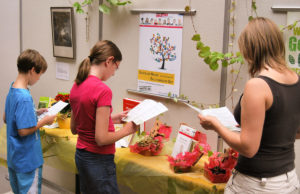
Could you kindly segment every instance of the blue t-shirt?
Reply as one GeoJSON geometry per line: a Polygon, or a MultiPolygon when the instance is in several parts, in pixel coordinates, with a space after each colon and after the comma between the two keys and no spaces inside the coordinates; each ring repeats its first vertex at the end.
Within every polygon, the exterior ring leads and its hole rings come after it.
{"type": "Polygon", "coordinates": [[[32,134],[25,136],[19,136],[18,131],[20,129],[35,127],[37,124],[37,118],[32,97],[28,89],[14,88],[11,86],[9,92],[6,99],[5,109],[5,113],[7,126],[7,159],[8,167],[20,173],[26,173],[34,170],[42,165],[44,161],[43,160],[40,137],[39,130],[38,130],[32,134]]]}

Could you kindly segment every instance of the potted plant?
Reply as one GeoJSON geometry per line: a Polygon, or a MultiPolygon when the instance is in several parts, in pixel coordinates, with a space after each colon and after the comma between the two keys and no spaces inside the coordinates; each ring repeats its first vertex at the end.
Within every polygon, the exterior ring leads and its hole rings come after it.
{"type": "Polygon", "coordinates": [[[235,166],[237,162],[238,154],[238,152],[237,152],[231,148],[225,149],[225,153],[215,152],[213,154],[209,159],[209,163],[205,163],[204,170],[204,176],[209,179],[212,183],[225,183],[229,180],[231,173],[232,170],[235,166]]]}

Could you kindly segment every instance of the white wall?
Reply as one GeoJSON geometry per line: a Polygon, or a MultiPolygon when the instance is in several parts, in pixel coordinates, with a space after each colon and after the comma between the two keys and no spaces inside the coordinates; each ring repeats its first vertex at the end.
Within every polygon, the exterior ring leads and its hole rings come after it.
{"type": "MultiPolygon", "coordinates": [[[[127,97],[142,100],[149,96],[136,95],[125,91],[128,89],[137,89],[138,54],[139,52],[138,44],[139,30],[139,15],[130,13],[130,9],[137,9],[141,8],[152,9],[182,9],[186,6],[187,2],[182,0],[162,1],[157,0],[151,1],[135,1],[126,8],[120,8],[113,10],[111,15],[104,16],[103,28],[103,38],[113,40],[120,48],[123,54],[124,58],[119,69],[114,77],[107,82],[113,90],[114,97],[113,98],[114,111],[122,111],[122,98],[127,97]]],[[[182,51],[181,78],[180,92],[195,101],[211,104],[216,104],[219,102],[220,80],[220,71],[214,72],[209,69],[202,61],[197,54],[195,42],[190,40],[194,33],[190,16],[184,16],[183,40],[182,51]]],[[[202,35],[203,41],[210,45],[213,50],[222,51],[224,1],[212,0],[210,1],[194,1],[192,5],[197,11],[194,21],[197,31],[202,35]],[[216,17],[216,13],[220,13],[220,16],[216,17]]],[[[169,111],[164,114],[160,119],[164,122],[173,127],[173,137],[176,137],[177,131],[179,127],[180,123],[184,122],[193,127],[198,129],[200,128],[199,121],[195,112],[184,105],[180,103],[176,103],[170,100],[166,100],[158,98],[153,99],[163,102],[168,107],[169,111]]],[[[216,149],[216,142],[217,136],[215,133],[207,131],[208,136],[208,140],[213,148],[216,149]]]]}
{"type": "Polygon", "coordinates": [[[2,117],[4,112],[5,103],[5,99],[9,89],[10,85],[13,80],[12,78],[16,77],[17,73],[17,66],[16,64],[17,58],[20,52],[20,23],[19,7],[20,9],[19,1],[15,0],[16,1],[9,1],[5,2],[5,8],[0,13],[0,24],[1,28],[0,33],[0,43],[1,41],[0,50],[0,64],[1,68],[0,81],[1,86],[0,87],[0,126],[4,125],[2,117]]]}
{"type": "MultiPolygon", "coordinates": [[[[23,49],[30,48],[37,49],[45,58],[48,63],[48,69],[39,82],[30,89],[36,104],[40,96],[54,96],[59,92],[68,92],[71,87],[81,60],[88,56],[89,50],[98,39],[98,14],[97,5],[89,9],[90,17],[90,40],[86,42],[84,15],[75,14],[76,48],[76,60],[61,59],[53,57],[50,15],[50,7],[72,6],[69,3],[75,0],[25,0],[23,4],[22,14],[23,38],[23,49]],[[70,81],[59,80],[55,78],[55,62],[65,62],[70,64],[70,81]]],[[[124,58],[118,71],[107,83],[113,90],[113,102],[114,112],[122,111],[122,99],[128,97],[142,100],[148,97],[125,92],[129,89],[137,89],[138,45],[139,29],[138,24],[139,16],[130,13],[130,9],[138,8],[159,9],[183,9],[189,1],[175,0],[155,0],[149,1],[133,0],[131,5],[114,9],[111,15],[104,16],[103,27],[103,39],[110,39],[118,45],[122,52],[124,58]]],[[[180,92],[196,102],[211,104],[219,102],[220,80],[220,70],[214,72],[209,69],[197,55],[195,44],[191,39],[194,33],[190,16],[184,16],[181,80],[181,88],[180,92]]],[[[1,42],[0,48],[1,58],[1,94],[0,109],[2,114],[4,106],[4,100],[10,82],[14,80],[16,75],[16,60],[18,53],[18,21],[16,1],[5,1],[6,8],[0,14],[1,34],[0,38],[1,42]]],[[[197,10],[194,20],[197,31],[201,34],[202,40],[214,50],[222,51],[224,1],[219,0],[199,1],[194,0],[191,7],[197,10]]],[[[201,129],[195,112],[181,104],[158,98],[152,98],[165,104],[170,110],[161,117],[162,121],[172,126],[174,131],[172,135],[175,136],[180,123],[184,122],[206,133],[208,137],[209,144],[216,150],[217,137],[215,133],[201,129]]],[[[257,1],[258,15],[269,17],[279,24],[286,24],[286,13],[272,13],[270,6],[284,2],[279,0],[271,0],[267,1],[257,1]]],[[[237,37],[247,21],[250,8],[250,1],[237,1],[236,16],[236,25],[235,29],[237,37]]],[[[58,183],[71,190],[74,190],[73,175],[50,169],[51,173],[48,178],[53,181],[59,177],[58,183]]],[[[243,67],[237,86],[238,91],[234,96],[233,103],[230,99],[225,102],[229,108],[236,102],[248,78],[247,68],[243,67]]],[[[296,144],[296,162],[298,175],[300,173],[300,158],[299,154],[300,146],[299,140],[296,144]]],[[[285,0],[285,5],[299,5],[299,0],[285,0]]],[[[231,87],[230,72],[228,78],[227,88],[231,87]]]]}

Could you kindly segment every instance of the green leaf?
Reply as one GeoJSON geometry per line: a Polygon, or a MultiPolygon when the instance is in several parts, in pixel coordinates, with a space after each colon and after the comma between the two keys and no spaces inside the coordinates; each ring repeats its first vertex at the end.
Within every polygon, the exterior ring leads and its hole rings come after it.
{"type": "Polygon", "coordinates": [[[236,63],[236,58],[232,58],[231,60],[230,58],[229,64],[233,64],[236,63]]]}
{"type": "Polygon", "coordinates": [[[200,56],[198,57],[205,58],[211,54],[209,50],[208,51],[203,49],[201,50],[200,50],[198,54],[200,56]]]}
{"type": "Polygon", "coordinates": [[[106,6],[105,4],[101,4],[100,6],[99,4],[99,11],[103,12],[105,14],[110,14],[110,7],[106,6]]]}
{"type": "Polygon", "coordinates": [[[219,65],[217,64],[219,63],[215,62],[210,64],[210,69],[214,70],[213,71],[217,70],[219,65]]]}
{"type": "Polygon", "coordinates": [[[208,157],[212,156],[213,154],[213,153],[210,149],[208,152],[208,157]]]}
{"type": "Polygon", "coordinates": [[[251,21],[253,18],[253,16],[249,16],[248,19],[248,21],[251,21]]]}
{"type": "Polygon", "coordinates": [[[252,6],[251,6],[253,10],[256,10],[257,9],[256,4],[256,2],[254,1],[252,1],[252,6]]]}
{"type": "Polygon", "coordinates": [[[210,64],[211,58],[210,57],[206,57],[204,60],[204,61],[206,64],[210,64]]]}
{"type": "Polygon", "coordinates": [[[228,65],[228,61],[226,60],[222,60],[222,65],[223,67],[227,67],[228,65]]]}
{"type": "Polygon", "coordinates": [[[108,2],[113,5],[118,5],[116,4],[120,1],[116,0],[105,0],[108,2]]]}
{"type": "Polygon", "coordinates": [[[122,2],[118,2],[117,4],[118,6],[122,6],[127,4],[131,4],[131,1],[126,1],[122,2]]]}
{"type": "Polygon", "coordinates": [[[200,41],[198,41],[197,44],[196,48],[198,49],[196,50],[201,50],[203,48],[204,44],[200,41]]]}
{"type": "Polygon", "coordinates": [[[192,40],[195,41],[200,41],[200,34],[195,34],[194,36],[193,34],[192,40]]]}
{"type": "Polygon", "coordinates": [[[81,6],[79,2],[75,2],[73,5],[74,8],[76,8],[80,7],[81,9],[81,6]]]}
{"type": "Polygon", "coordinates": [[[232,53],[227,53],[223,56],[227,58],[228,58],[232,57],[232,53]]]}
{"type": "Polygon", "coordinates": [[[146,132],[144,131],[139,135],[144,136],[146,135],[146,132]]]}

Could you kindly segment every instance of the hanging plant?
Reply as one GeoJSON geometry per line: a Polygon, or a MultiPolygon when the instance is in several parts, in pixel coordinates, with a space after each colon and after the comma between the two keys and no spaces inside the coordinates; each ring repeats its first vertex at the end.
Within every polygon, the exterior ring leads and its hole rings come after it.
{"type": "MultiPolygon", "coordinates": [[[[129,4],[131,4],[131,1],[127,1],[113,0],[106,0],[100,5],[99,6],[99,11],[100,11],[105,14],[110,14],[111,8],[114,6],[123,6],[129,4]]],[[[83,8],[84,7],[88,5],[91,5],[94,0],[84,0],[85,1],[81,2],[82,3],[78,2],[78,1],[73,4],[73,6],[75,9],[76,13],[77,13],[81,14],[86,13],[83,8]]]]}

